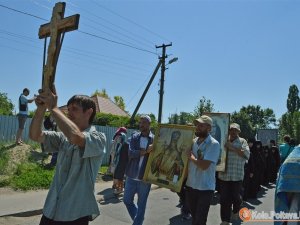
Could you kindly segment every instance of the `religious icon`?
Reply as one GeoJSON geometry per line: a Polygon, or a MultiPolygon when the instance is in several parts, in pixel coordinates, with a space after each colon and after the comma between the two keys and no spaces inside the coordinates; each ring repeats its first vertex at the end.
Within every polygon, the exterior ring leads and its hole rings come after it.
{"type": "Polygon", "coordinates": [[[192,142],[194,135],[194,127],[190,126],[159,124],[154,141],[154,149],[151,153],[149,157],[145,172],[144,179],[147,182],[153,183],[163,187],[165,187],[178,192],[180,191],[186,169],[187,169],[187,160],[186,151],[191,148],[192,142]]]}
{"type": "Polygon", "coordinates": [[[221,153],[217,164],[216,170],[224,172],[226,169],[226,164],[227,152],[224,146],[227,141],[228,137],[228,133],[230,120],[230,114],[228,113],[203,113],[206,115],[212,118],[213,122],[213,125],[210,133],[220,144],[221,149],[221,153]]]}

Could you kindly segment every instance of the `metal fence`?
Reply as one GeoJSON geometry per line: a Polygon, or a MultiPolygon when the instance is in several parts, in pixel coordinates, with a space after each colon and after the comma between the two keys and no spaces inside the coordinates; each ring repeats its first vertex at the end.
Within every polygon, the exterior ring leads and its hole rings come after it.
{"type": "MultiPolygon", "coordinates": [[[[8,116],[0,115],[0,143],[13,142],[15,142],[17,129],[18,129],[18,120],[17,116],[8,116]]],[[[109,155],[111,142],[114,135],[117,129],[117,127],[100,126],[95,126],[97,131],[104,133],[106,136],[107,141],[106,146],[106,152],[102,163],[103,165],[107,165],[109,161],[109,155]]],[[[22,139],[26,142],[34,142],[29,139],[29,127],[32,120],[33,119],[29,118],[26,121],[22,139]]],[[[130,137],[131,135],[135,130],[131,129],[127,129],[127,137],[130,137]]]]}

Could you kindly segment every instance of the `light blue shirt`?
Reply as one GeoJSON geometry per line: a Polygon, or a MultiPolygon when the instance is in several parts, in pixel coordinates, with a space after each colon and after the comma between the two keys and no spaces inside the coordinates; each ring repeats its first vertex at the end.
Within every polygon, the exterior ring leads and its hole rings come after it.
{"type": "Polygon", "coordinates": [[[285,144],[281,144],[279,147],[279,149],[281,161],[282,162],[288,157],[289,153],[291,153],[293,149],[293,147],[292,147],[287,143],[283,143],[285,144]]]}
{"type": "Polygon", "coordinates": [[[45,131],[44,151],[49,152],[54,152],[58,151],[58,156],[55,174],[49,191],[46,200],[43,210],[43,214],[49,218],[58,221],[72,221],[82,217],[89,216],[93,219],[100,214],[94,193],[94,184],[101,164],[105,149],[106,138],[104,134],[99,132],[92,126],[86,129],[83,133],[85,137],[85,149],[83,150],[69,142],[62,132],[49,131],[45,131]]]}
{"type": "Polygon", "coordinates": [[[210,135],[200,144],[198,144],[197,141],[198,138],[194,139],[194,143],[192,147],[192,151],[195,156],[200,159],[211,161],[211,163],[207,169],[203,170],[194,163],[190,161],[188,167],[189,167],[187,180],[186,185],[194,189],[201,190],[215,190],[215,179],[216,165],[218,161],[220,153],[220,147],[219,142],[210,135]]]}

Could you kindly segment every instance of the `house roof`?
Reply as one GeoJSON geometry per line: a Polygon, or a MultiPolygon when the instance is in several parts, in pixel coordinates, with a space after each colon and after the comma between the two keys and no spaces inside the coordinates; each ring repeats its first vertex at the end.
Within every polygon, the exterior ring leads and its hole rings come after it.
{"type": "MultiPolygon", "coordinates": [[[[117,106],[111,99],[102,97],[100,96],[94,96],[92,97],[91,97],[94,101],[96,105],[96,112],[98,112],[115,115],[121,116],[125,116],[129,117],[129,114],[117,106]]],[[[59,108],[66,113],[67,111],[67,106],[65,105],[60,107],[59,108]]]]}
{"type": "Polygon", "coordinates": [[[111,99],[102,97],[100,96],[94,96],[91,98],[95,101],[96,105],[96,112],[106,113],[109,114],[109,113],[115,115],[124,116],[128,116],[129,118],[129,114],[116,105],[111,99]]]}

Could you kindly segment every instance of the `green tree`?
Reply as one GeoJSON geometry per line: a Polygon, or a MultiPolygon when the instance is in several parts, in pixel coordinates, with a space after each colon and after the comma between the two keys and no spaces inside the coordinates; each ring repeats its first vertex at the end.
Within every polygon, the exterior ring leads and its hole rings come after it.
{"type": "Polygon", "coordinates": [[[231,118],[231,122],[235,122],[241,125],[241,136],[245,138],[252,138],[254,137],[256,133],[256,129],[261,128],[269,128],[273,127],[270,125],[276,126],[276,120],[275,115],[272,109],[268,108],[266,109],[262,109],[258,104],[257,106],[253,105],[248,105],[247,107],[243,106],[240,110],[241,111],[232,113],[231,118]]]}
{"type": "Polygon", "coordinates": [[[240,136],[246,139],[252,138],[255,137],[256,132],[256,128],[255,125],[252,124],[250,117],[247,113],[242,111],[238,112],[237,113],[236,111],[231,114],[231,119],[229,120],[233,123],[234,122],[239,124],[241,128],[241,132],[240,136]]]}
{"type": "Polygon", "coordinates": [[[240,112],[244,112],[244,113],[248,114],[249,118],[253,125],[260,128],[271,128],[271,125],[276,125],[276,120],[275,115],[273,110],[269,108],[265,109],[262,109],[261,106],[257,105],[258,106],[252,105],[248,105],[247,107],[243,106],[240,110],[240,112]]]}
{"type": "Polygon", "coordinates": [[[120,96],[114,96],[114,100],[116,105],[120,108],[125,111],[125,104],[124,99],[120,96]]]}
{"type": "Polygon", "coordinates": [[[195,107],[194,112],[194,117],[197,118],[201,116],[205,112],[214,112],[214,104],[210,101],[212,100],[206,99],[203,95],[202,97],[199,101],[198,105],[195,107]]]}
{"type": "Polygon", "coordinates": [[[0,115],[13,115],[13,112],[14,106],[11,101],[9,98],[8,100],[7,93],[1,93],[0,91],[0,115]]]}
{"type": "Polygon", "coordinates": [[[171,114],[170,118],[169,116],[168,118],[169,122],[167,123],[172,124],[178,124],[179,120],[179,116],[176,112],[175,114],[171,114]]]}
{"type": "Polygon", "coordinates": [[[102,89],[100,92],[98,89],[91,95],[92,97],[96,96],[100,96],[105,98],[109,98],[108,93],[107,95],[106,89],[102,89]]]}
{"type": "Polygon", "coordinates": [[[293,113],[294,112],[299,111],[300,107],[300,104],[299,91],[296,85],[295,84],[290,86],[289,91],[287,102],[287,108],[289,113],[293,113]]]}
{"type": "Polygon", "coordinates": [[[174,113],[176,114],[172,114],[168,119],[169,121],[169,124],[176,124],[185,125],[193,122],[194,118],[195,118],[193,114],[192,113],[184,112],[180,112],[180,114],[174,113]]]}
{"type": "Polygon", "coordinates": [[[287,100],[287,112],[281,116],[281,117],[279,121],[279,135],[282,142],[282,140],[284,135],[288,134],[289,135],[296,140],[297,143],[300,143],[300,135],[299,137],[300,131],[300,114],[299,110],[300,108],[299,91],[297,86],[292,84],[289,88],[289,92],[287,100]]]}

